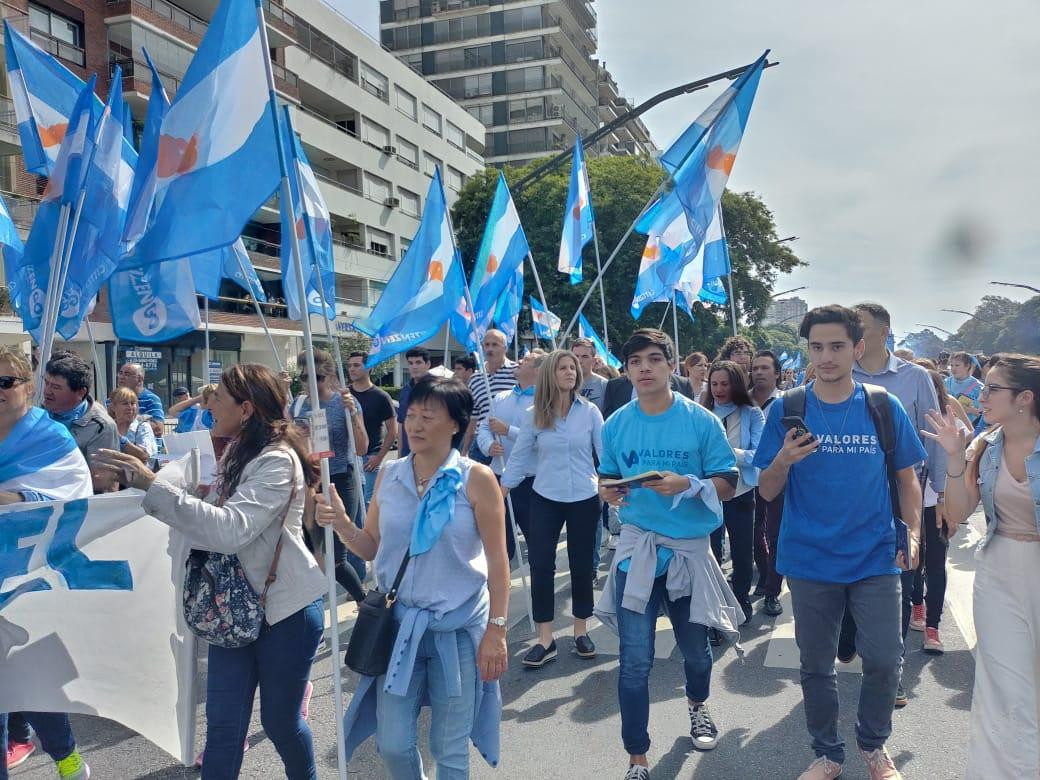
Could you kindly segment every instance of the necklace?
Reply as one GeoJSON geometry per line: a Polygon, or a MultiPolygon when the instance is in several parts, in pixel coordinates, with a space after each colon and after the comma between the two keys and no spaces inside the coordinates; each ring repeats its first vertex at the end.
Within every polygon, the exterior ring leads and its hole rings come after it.
{"type": "Polygon", "coordinates": [[[416,481],[417,491],[421,496],[425,492],[430,482],[436,474],[436,471],[428,477],[423,478],[416,472],[413,464],[413,474],[416,481]]]}
{"type": "Polygon", "coordinates": [[[848,400],[840,429],[836,437],[828,422],[821,403],[814,390],[812,394],[815,399],[828,433],[831,437],[833,443],[839,443],[840,436],[843,434],[855,395],[856,390],[854,385],[853,391],[848,400]]]}

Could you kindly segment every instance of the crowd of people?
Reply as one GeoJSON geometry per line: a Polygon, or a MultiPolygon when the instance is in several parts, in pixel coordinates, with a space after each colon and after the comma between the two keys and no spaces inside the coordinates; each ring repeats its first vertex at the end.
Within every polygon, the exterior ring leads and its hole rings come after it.
{"type": "MultiPolygon", "coordinates": [[[[348,755],[372,735],[389,778],[424,777],[416,719],[424,703],[433,711],[429,740],[438,778],[468,778],[471,741],[492,767],[500,761],[501,678],[510,662],[506,639],[511,566],[529,559],[534,637],[519,662],[534,673],[560,656],[556,633],[557,549],[565,532],[573,639],[562,641],[579,660],[597,657],[588,622],[594,615],[620,637],[617,690],[626,780],[649,779],[650,688],[658,614],[668,614],[683,663],[692,748],[706,752],[718,745],[719,727],[708,707],[714,658],[755,616],[756,599],[766,620],[781,615],[783,584],[790,593],[811,759],[799,780],[832,780],[842,774],[847,748],[840,726],[836,664],[863,659],[854,739],[872,780],[902,777],[887,751],[894,709],[910,703],[901,668],[913,630],[926,654],[941,655],[948,545],[981,503],[986,519],[973,589],[978,642],[966,774],[971,779],[1040,777],[1040,358],[1013,354],[917,356],[888,348],[892,320],[882,305],[813,308],[799,326],[810,365],[799,375],[784,371],[777,355],[735,335],[711,358],[699,351],[682,358],[669,337],[657,329],[637,329],[621,347],[622,375],[603,363],[592,340],[509,360],[505,334],[491,329],[482,336],[482,358],[456,356],[451,378],[434,376],[429,352],[415,347],[404,354],[409,376],[397,404],[370,380],[363,353],[350,354],[343,388],[332,355],[313,350],[319,405],[328,419],[331,489],[324,496],[306,434],[314,399],[289,393],[288,377],[251,363],[233,366],[195,395],[180,387],[169,411],[178,432],[209,430],[219,457],[215,483],[197,492],[163,479],[165,412],[136,364],[123,365],[106,406],[91,396],[91,367],[73,352],[55,353],[43,368],[43,408],[33,406],[33,366],[19,351],[0,347],[0,503],[72,499],[129,487],[143,491],[143,510],[185,535],[196,554],[236,554],[252,589],[266,593],[266,620],[257,639],[243,647],[210,647],[202,777],[237,777],[255,692],[259,689],[262,723],[291,779],[318,776],[309,726],[310,671],[324,631],[324,566],[333,565],[338,584],[360,603],[384,594],[398,625],[385,674],[362,675],[344,718],[348,755]],[[335,530],[331,562],[320,531],[335,530]]],[[[65,714],[15,713],[0,717],[1,779],[40,744],[64,779],[89,776],[65,714]]],[[[306,388],[307,361],[297,364],[306,388]]]]}

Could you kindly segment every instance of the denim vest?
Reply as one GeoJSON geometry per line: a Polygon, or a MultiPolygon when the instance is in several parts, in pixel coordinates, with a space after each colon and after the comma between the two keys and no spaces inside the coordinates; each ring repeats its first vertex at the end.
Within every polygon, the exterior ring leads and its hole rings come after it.
{"type": "MultiPolygon", "coordinates": [[[[979,550],[984,549],[996,532],[999,520],[995,504],[995,486],[1003,454],[1004,432],[1000,428],[982,436],[988,445],[980,458],[978,484],[987,523],[986,534],[979,546],[979,550]]],[[[1034,504],[1034,511],[1037,531],[1040,535],[1040,438],[1038,438],[1033,451],[1025,460],[1027,478],[1034,504]]]]}

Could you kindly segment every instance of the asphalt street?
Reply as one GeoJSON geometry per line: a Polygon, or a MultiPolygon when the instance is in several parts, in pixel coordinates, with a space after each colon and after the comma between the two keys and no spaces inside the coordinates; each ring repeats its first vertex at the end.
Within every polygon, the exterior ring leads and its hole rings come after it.
{"type": "MultiPolygon", "coordinates": [[[[789,597],[784,591],[785,613],[774,620],[757,611],[751,623],[742,629],[743,661],[730,647],[716,659],[709,705],[721,733],[717,749],[703,754],[692,750],[683,689],[682,662],[664,617],[659,624],[651,686],[650,759],[653,778],[710,778],[714,780],[796,778],[812,759],[804,722],[789,597]]],[[[620,742],[616,641],[602,625],[591,629],[599,651],[594,661],[581,660],[572,653],[565,551],[562,547],[557,579],[557,642],[561,653],[558,660],[537,671],[523,669],[519,662],[531,639],[520,588],[514,588],[511,611],[510,667],[503,680],[502,765],[493,770],[472,750],[472,778],[622,778],[628,763],[620,742]]],[[[909,706],[896,712],[889,750],[905,777],[950,780],[963,776],[974,661],[971,652],[975,637],[970,608],[974,562],[970,553],[978,530],[962,530],[950,554],[950,592],[942,626],[946,652],[942,657],[921,653],[922,633],[910,632],[903,678],[911,695],[909,706]]],[[[119,724],[96,717],[71,716],[80,749],[92,767],[92,778],[192,778],[198,774],[119,724]]],[[[328,647],[319,654],[312,676],[315,688],[310,713],[321,779],[337,777],[331,653],[328,647]]],[[[839,668],[838,682],[842,706],[841,727],[849,753],[843,778],[860,780],[868,775],[855,749],[854,720],[861,677],[856,663],[839,668]]],[[[279,759],[261,727],[256,706],[241,774],[245,779],[282,777],[279,759]]],[[[356,753],[349,765],[349,777],[375,780],[386,776],[371,740],[356,753]]],[[[19,780],[49,780],[56,775],[50,760],[39,751],[11,775],[19,780]]],[[[202,654],[197,740],[203,744],[205,660],[202,654]]],[[[352,624],[353,605],[341,605],[344,638],[352,624]]],[[[353,692],[356,676],[344,671],[345,696],[353,692]]],[[[420,740],[425,745],[428,715],[420,719],[420,740]]],[[[610,557],[605,554],[600,583],[610,557]]]]}

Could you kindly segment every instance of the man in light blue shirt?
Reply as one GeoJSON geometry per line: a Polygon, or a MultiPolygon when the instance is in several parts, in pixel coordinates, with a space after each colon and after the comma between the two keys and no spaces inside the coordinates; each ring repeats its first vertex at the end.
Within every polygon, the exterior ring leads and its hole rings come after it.
{"type": "Polygon", "coordinates": [[[692,744],[698,751],[715,748],[718,732],[704,703],[708,697],[712,662],[706,613],[733,612],[728,628],[733,629],[738,604],[730,591],[726,604],[705,604],[707,588],[693,589],[694,574],[703,586],[713,575],[721,593],[729,590],[709,551],[708,535],[721,524],[721,501],[732,497],[737,480],[736,461],[719,420],[710,412],[670,389],[670,380],[676,355],[670,338],[658,329],[635,330],[621,352],[637,398],[617,410],[604,426],[600,474],[602,480],[635,476],[653,470],[663,475],[632,489],[600,487],[600,497],[621,509],[622,535],[597,614],[614,620],[620,639],[619,695],[624,746],[630,757],[626,780],[648,780],[649,681],[657,617],[663,603],[670,617],[677,644],[683,654],[692,744]],[[643,610],[632,609],[632,598],[642,601],[643,610]],[[677,593],[682,580],[688,593],[677,593]]]}

